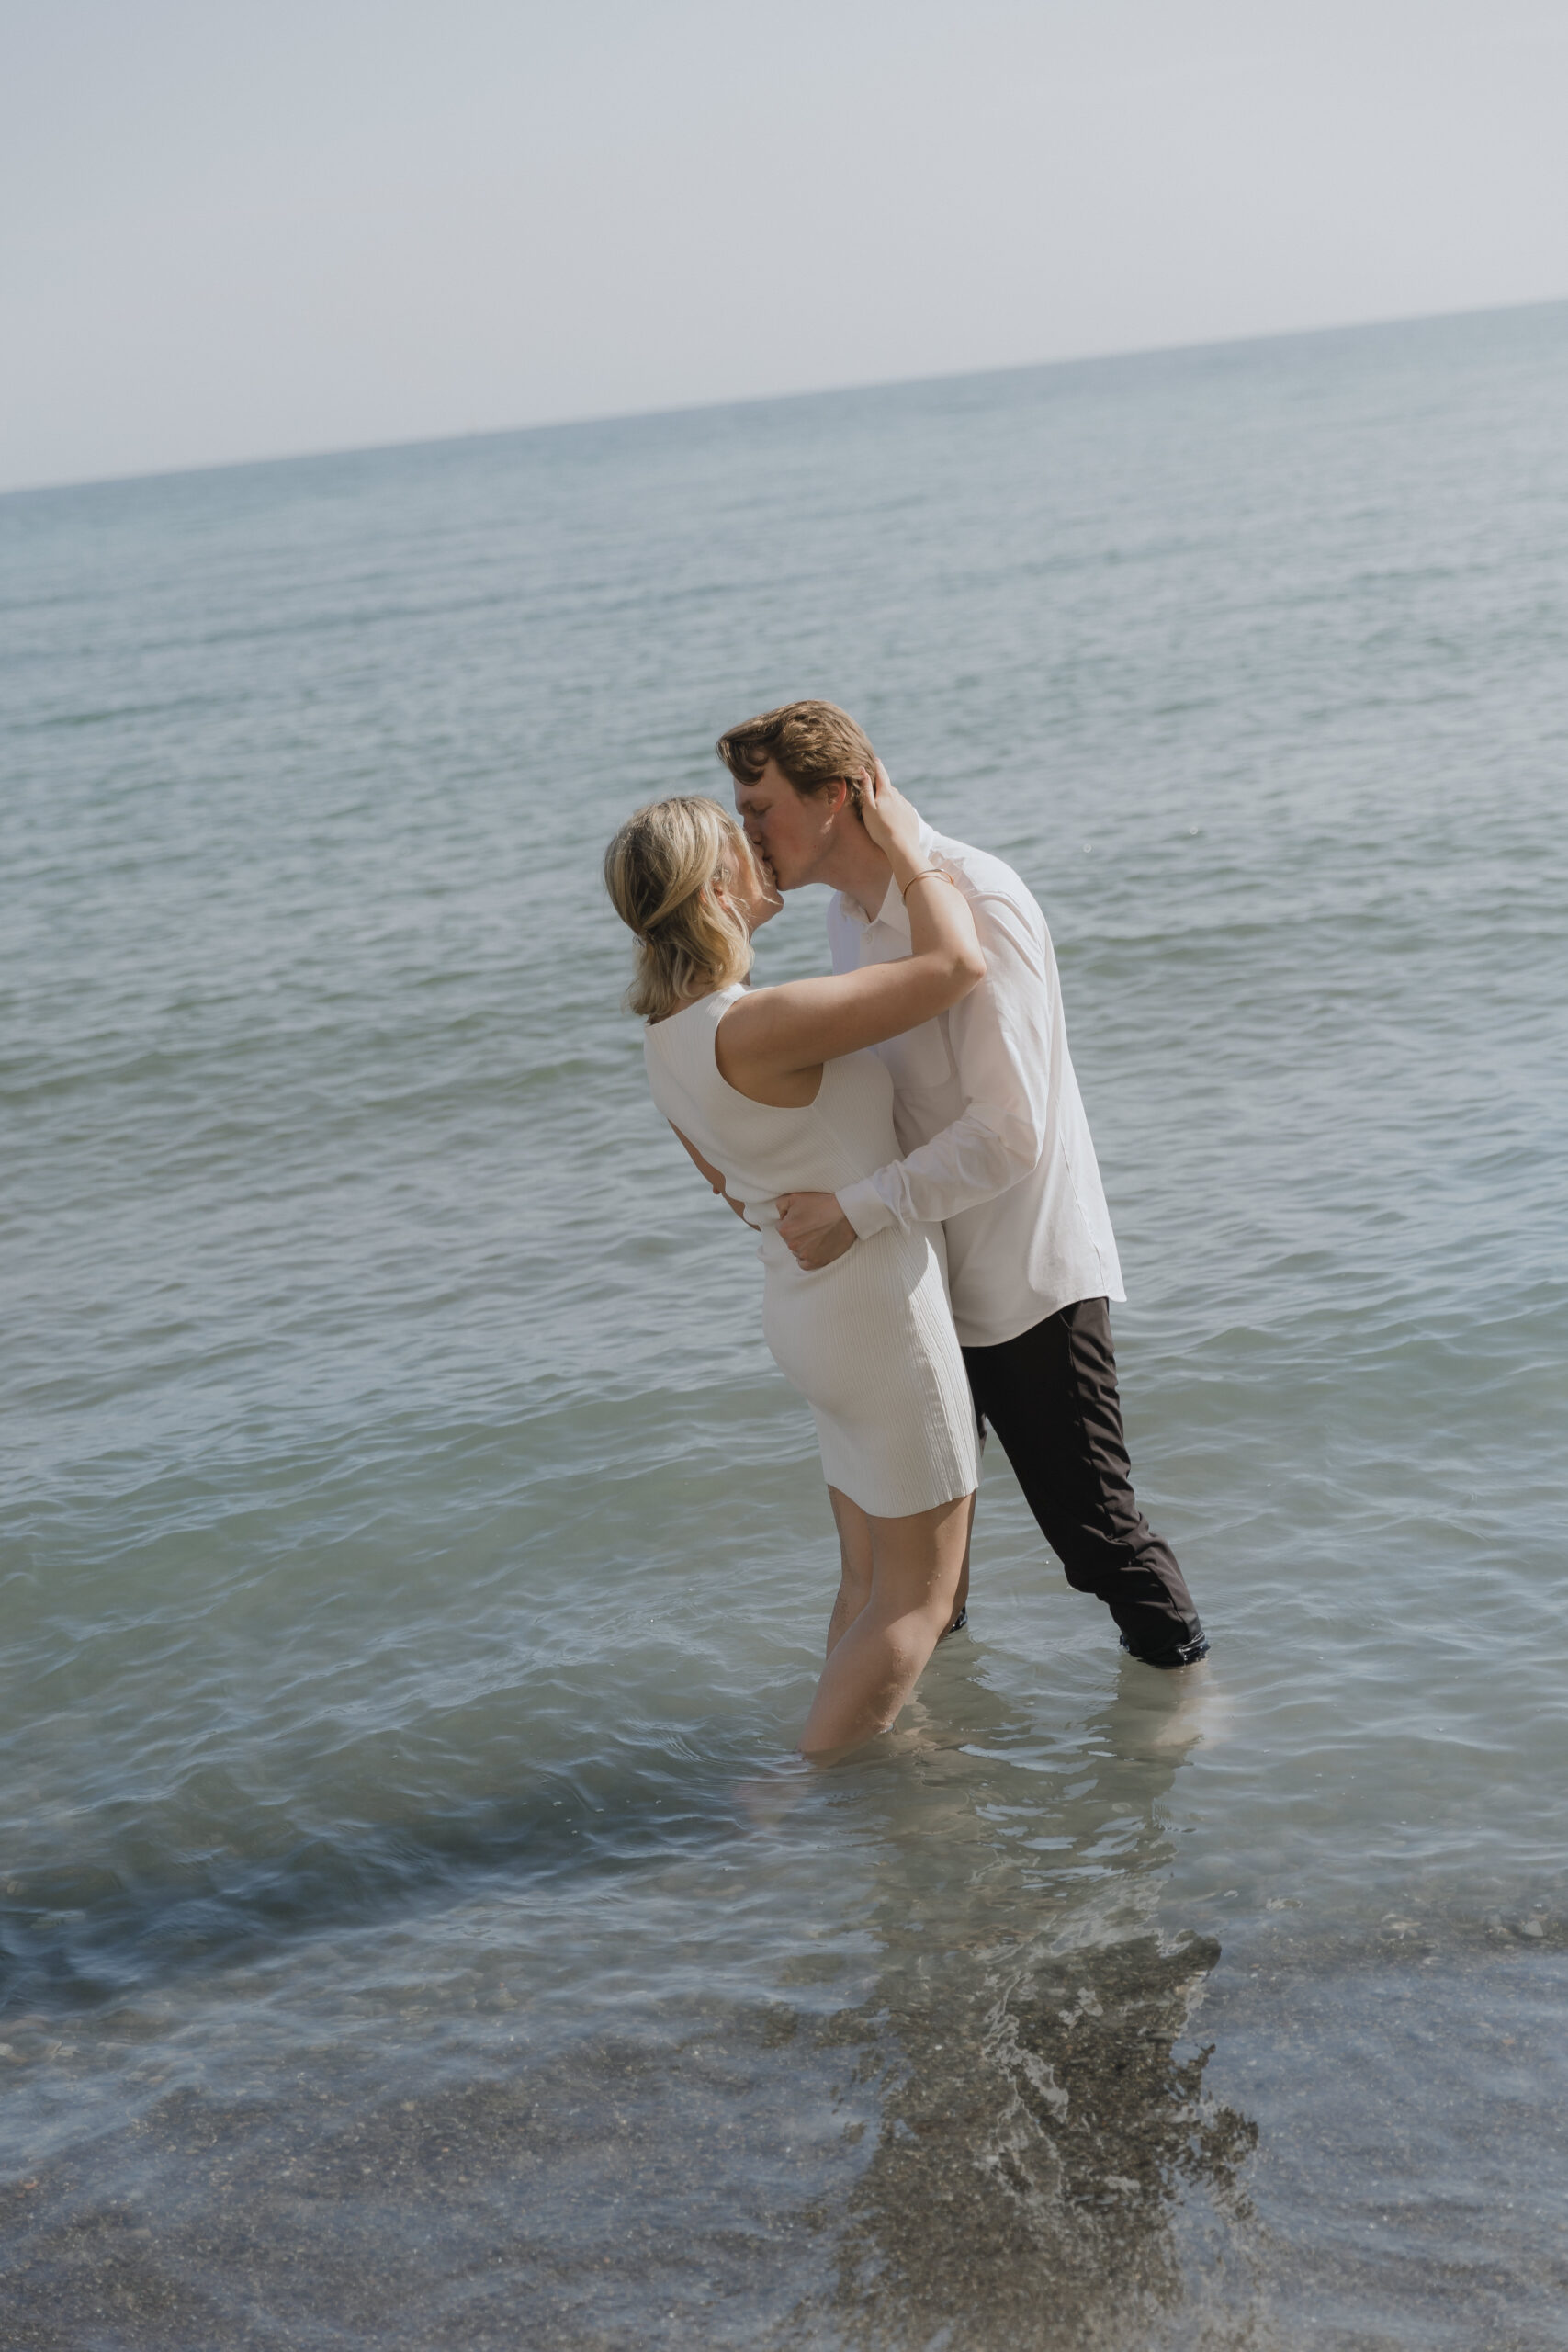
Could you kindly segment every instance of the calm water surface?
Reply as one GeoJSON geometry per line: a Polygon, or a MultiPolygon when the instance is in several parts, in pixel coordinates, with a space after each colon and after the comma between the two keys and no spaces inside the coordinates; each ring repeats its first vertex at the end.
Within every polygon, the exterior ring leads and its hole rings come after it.
{"type": "MultiPolygon", "coordinates": [[[[3,1387],[10,1448],[0,1696],[0,2343],[8,2347],[931,2346],[1535,2347],[1568,2344],[1568,1901],[1565,1897],[1563,981],[1568,978],[1568,309],[1556,308],[9,498],[0,504],[5,775],[3,1387]],[[623,942],[596,881],[603,840],[639,797],[722,783],[707,746],[725,721],[807,691],[849,704],[931,820],[1014,862],[1045,904],[1131,1295],[1116,1321],[1139,1487],[1183,1559],[1216,1646],[1201,1705],[1119,1657],[1105,1612],[1068,1590],[995,1453],[985,1469],[970,1634],[944,1646],[894,1739],[802,1790],[782,1770],[814,1680],[836,1556],[807,1416],[763,1351],[750,1242],[697,1183],[646,1101],[623,942]]],[[[764,978],[822,966],[821,895],[803,892],[761,943],[764,978]]]]}

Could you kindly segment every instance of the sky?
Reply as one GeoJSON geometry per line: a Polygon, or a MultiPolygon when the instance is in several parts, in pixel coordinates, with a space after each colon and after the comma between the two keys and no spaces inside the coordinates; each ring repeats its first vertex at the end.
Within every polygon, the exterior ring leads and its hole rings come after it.
{"type": "Polygon", "coordinates": [[[0,0],[0,489],[82,480],[1568,297],[1568,0],[0,0]]]}

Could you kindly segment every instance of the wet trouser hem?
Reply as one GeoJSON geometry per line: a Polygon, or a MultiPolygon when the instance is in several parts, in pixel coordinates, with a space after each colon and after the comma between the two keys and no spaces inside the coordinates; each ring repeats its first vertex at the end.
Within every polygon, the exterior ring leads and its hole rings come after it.
{"type": "Polygon", "coordinates": [[[1210,1654],[1210,1642],[1201,1631],[1195,1639],[1175,1645],[1156,1655],[1136,1650],[1123,1633],[1119,1637],[1121,1649],[1145,1665],[1163,1669],[1175,1668],[1197,1662],[1210,1654]]]}

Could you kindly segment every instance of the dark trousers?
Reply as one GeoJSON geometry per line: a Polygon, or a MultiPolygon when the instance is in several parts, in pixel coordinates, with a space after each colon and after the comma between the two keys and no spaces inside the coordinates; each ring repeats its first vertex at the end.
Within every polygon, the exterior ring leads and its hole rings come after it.
{"type": "Polygon", "coordinates": [[[1136,1503],[1124,1439],[1107,1300],[1094,1297],[1068,1305],[1009,1342],[963,1350],[976,1409],[999,1439],[1046,1540],[1061,1560],[1070,1585],[1104,1600],[1133,1655],[1156,1666],[1175,1667],[1204,1656],[1209,1646],[1179,1566],[1168,1544],[1152,1531],[1136,1503]]]}

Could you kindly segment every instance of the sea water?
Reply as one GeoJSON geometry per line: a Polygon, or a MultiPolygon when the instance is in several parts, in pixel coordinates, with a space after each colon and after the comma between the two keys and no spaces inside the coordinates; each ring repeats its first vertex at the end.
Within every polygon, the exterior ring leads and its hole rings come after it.
{"type": "MultiPolygon", "coordinates": [[[[0,2343],[8,2347],[452,2346],[1539,2346],[1568,2344],[1568,1901],[1563,1891],[1568,878],[1568,308],[1553,307],[20,495],[0,502],[5,777],[3,1378],[7,1448],[0,1799],[0,2343]],[[710,745],[726,722],[804,694],[847,705],[933,822],[1010,860],[1044,905],[1130,1294],[1114,1322],[1139,1496],[1182,1560],[1214,1645],[1201,1689],[1122,1659],[1106,1612],[1066,1586],[995,1447],[985,1461],[969,1632],[942,1645],[897,1736],[829,1773],[790,1773],[836,1578],[810,1419],[761,1345],[754,1242],[705,1191],[649,1103],[601,850],[640,799],[725,786],[710,745]]],[[[824,967],[823,894],[802,891],[759,944],[762,980],[824,967]]]]}

